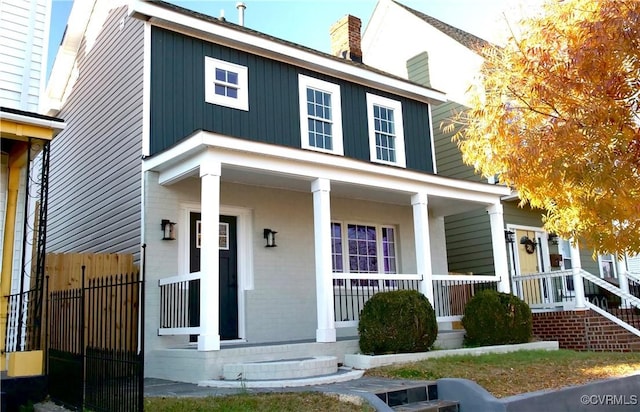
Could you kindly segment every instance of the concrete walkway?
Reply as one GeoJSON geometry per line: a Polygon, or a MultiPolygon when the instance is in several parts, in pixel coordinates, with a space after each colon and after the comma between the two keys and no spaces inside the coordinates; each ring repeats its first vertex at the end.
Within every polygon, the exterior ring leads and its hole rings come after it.
{"type": "Polygon", "coordinates": [[[377,411],[392,411],[389,407],[377,397],[375,393],[397,390],[421,384],[426,385],[425,381],[389,379],[374,377],[362,377],[362,378],[345,382],[304,386],[300,387],[274,388],[228,388],[202,387],[195,384],[184,383],[152,378],[146,378],[144,382],[144,389],[145,397],[198,397],[230,395],[244,393],[307,392],[312,391],[334,393],[350,396],[356,396],[366,399],[371,406],[375,407],[377,411]]]}

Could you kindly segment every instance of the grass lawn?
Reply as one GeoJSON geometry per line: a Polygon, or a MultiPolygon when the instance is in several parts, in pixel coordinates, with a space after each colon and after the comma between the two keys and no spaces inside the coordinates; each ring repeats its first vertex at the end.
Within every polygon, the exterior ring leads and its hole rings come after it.
{"type": "MultiPolygon", "coordinates": [[[[591,381],[640,373],[640,353],[594,352],[577,352],[566,350],[557,351],[522,351],[505,354],[498,354],[455,356],[426,360],[414,363],[377,368],[367,371],[368,376],[422,380],[433,380],[446,377],[471,379],[481,385],[496,397],[503,397],[533,391],[583,384],[591,381]]],[[[328,412],[357,411],[370,412],[375,410],[367,405],[357,405],[321,393],[311,392],[301,393],[270,393],[198,398],[145,398],[145,410],[152,411],[178,412],[187,411],[266,411],[281,412],[291,411],[328,412]]]]}
{"type": "Polygon", "coordinates": [[[233,412],[248,411],[297,412],[301,411],[318,412],[349,412],[353,411],[372,412],[376,411],[367,404],[361,405],[339,400],[336,396],[329,396],[325,394],[316,392],[305,392],[301,393],[279,393],[245,394],[238,395],[200,398],[145,398],[145,411],[180,412],[191,412],[218,411],[233,412]]]}
{"type": "Polygon", "coordinates": [[[434,380],[441,378],[465,378],[476,382],[498,398],[533,391],[583,384],[591,381],[640,373],[640,353],[596,352],[578,352],[567,350],[557,351],[522,351],[505,354],[498,354],[454,356],[426,360],[408,364],[387,366],[367,371],[367,375],[394,378],[434,380]]]}

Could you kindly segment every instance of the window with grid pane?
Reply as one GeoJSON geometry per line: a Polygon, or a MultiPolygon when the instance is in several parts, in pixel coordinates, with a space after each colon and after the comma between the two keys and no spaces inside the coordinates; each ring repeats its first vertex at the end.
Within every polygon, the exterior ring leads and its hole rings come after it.
{"type": "Polygon", "coordinates": [[[240,65],[206,56],[205,59],[205,101],[209,103],[247,111],[249,110],[248,99],[248,68],[240,65]]]}
{"type": "Polygon", "coordinates": [[[367,93],[366,95],[368,120],[370,151],[370,159],[374,162],[383,163],[397,166],[406,167],[404,136],[404,132],[402,116],[402,106],[400,101],[398,101],[367,93]]]}
{"type": "MultiPolygon", "coordinates": [[[[397,273],[397,265],[395,231],[394,227],[357,224],[348,224],[344,225],[338,222],[333,222],[331,226],[332,260],[332,268],[334,273],[377,273],[392,274],[397,273]]],[[[352,280],[352,285],[373,286],[378,286],[378,280],[352,280]]],[[[394,286],[396,281],[385,281],[386,286],[394,286]]],[[[334,285],[343,285],[343,280],[335,280],[334,285]]]]}
{"type": "Polygon", "coordinates": [[[328,150],[333,150],[332,135],[331,97],[331,94],[311,88],[307,88],[307,105],[308,125],[309,145],[315,147],[328,150]]]}
{"type": "Polygon", "coordinates": [[[215,68],[215,94],[232,98],[236,99],[238,96],[238,91],[239,87],[238,80],[238,73],[231,71],[226,70],[219,68],[215,68]]]}
{"type": "Polygon", "coordinates": [[[396,153],[394,121],[394,113],[393,109],[388,108],[376,105],[373,106],[374,114],[376,159],[391,162],[396,162],[396,153]]]}
{"type": "Polygon", "coordinates": [[[301,128],[301,148],[343,155],[341,104],[339,85],[303,75],[299,75],[300,124],[301,128]]]}

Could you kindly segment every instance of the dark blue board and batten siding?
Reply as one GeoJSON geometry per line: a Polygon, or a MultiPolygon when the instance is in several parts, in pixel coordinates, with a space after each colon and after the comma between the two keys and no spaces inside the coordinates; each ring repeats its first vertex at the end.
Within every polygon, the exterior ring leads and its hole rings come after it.
{"type": "Polygon", "coordinates": [[[371,88],[317,73],[295,66],[154,27],[152,31],[151,78],[151,156],[173,146],[194,132],[200,130],[251,140],[297,148],[301,148],[298,85],[298,74],[303,74],[340,85],[341,97],[344,153],[346,157],[369,161],[369,147],[366,99],[367,92],[402,101],[407,168],[429,173],[433,172],[429,117],[427,104],[381,92],[371,88]],[[204,56],[211,57],[248,67],[249,89],[249,111],[233,109],[205,102],[204,91],[204,56]]]}

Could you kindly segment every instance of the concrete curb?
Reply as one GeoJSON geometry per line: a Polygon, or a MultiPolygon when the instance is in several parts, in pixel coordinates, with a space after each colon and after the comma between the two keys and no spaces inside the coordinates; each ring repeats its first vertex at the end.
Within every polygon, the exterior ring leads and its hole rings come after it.
{"type": "Polygon", "coordinates": [[[428,352],[399,354],[379,355],[346,354],[344,365],[352,368],[365,370],[369,369],[393,364],[414,362],[425,359],[461,355],[479,355],[491,353],[505,353],[523,350],[558,350],[559,346],[557,341],[541,341],[520,344],[502,345],[455,349],[447,350],[439,350],[428,352]]]}

